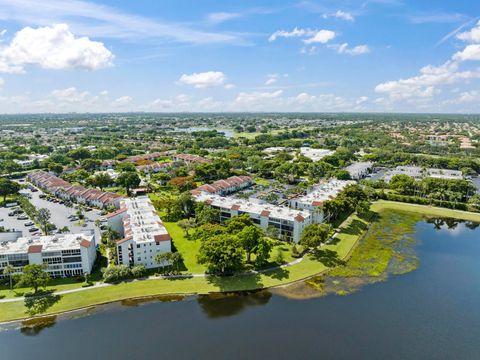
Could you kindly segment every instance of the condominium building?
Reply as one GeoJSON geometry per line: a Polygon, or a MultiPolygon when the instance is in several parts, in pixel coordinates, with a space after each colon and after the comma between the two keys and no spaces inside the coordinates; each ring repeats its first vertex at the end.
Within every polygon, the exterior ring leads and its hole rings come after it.
{"type": "Polygon", "coordinates": [[[254,181],[252,177],[248,176],[233,176],[226,179],[216,181],[211,184],[206,184],[202,185],[195,189],[191,191],[193,195],[201,193],[213,194],[220,195],[227,195],[240,190],[244,189],[253,185],[254,181]]]}
{"type": "Polygon", "coordinates": [[[220,209],[221,221],[229,220],[232,217],[244,214],[248,214],[254,223],[258,225],[265,230],[269,227],[273,227],[277,229],[280,237],[288,240],[292,240],[298,242],[305,227],[311,224],[313,220],[312,216],[309,211],[294,210],[288,207],[273,206],[273,205],[256,202],[252,199],[247,200],[208,194],[203,192],[194,195],[194,199],[199,202],[204,202],[213,208],[220,209]]]}
{"type": "Polygon", "coordinates": [[[109,226],[120,234],[122,238],[117,241],[117,258],[118,264],[129,266],[142,265],[148,268],[158,267],[163,264],[158,264],[155,259],[157,254],[171,252],[171,237],[156,212],[151,202],[147,196],[139,196],[141,197],[123,199],[120,205],[120,209],[113,213],[107,215],[109,226]]]}
{"type": "Polygon", "coordinates": [[[300,150],[301,154],[306,157],[309,158],[314,161],[318,161],[325,157],[333,154],[335,152],[327,149],[319,149],[307,147],[301,147],[300,150]]]}
{"type": "Polygon", "coordinates": [[[330,180],[330,181],[322,183],[314,187],[301,196],[294,198],[289,201],[291,207],[295,209],[299,209],[311,211],[315,223],[322,222],[324,218],[323,212],[321,210],[324,202],[333,199],[347,186],[355,183],[355,181],[347,180],[330,180]]]}
{"type": "Polygon", "coordinates": [[[90,234],[80,233],[78,234],[59,234],[48,236],[26,237],[21,237],[0,243],[0,277],[2,277],[3,271],[6,266],[11,265],[15,268],[16,273],[21,273],[24,266],[31,264],[48,264],[46,271],[53,277],[59,277],[78,276],[87,273],[91,273],[96,257],[96,249],[95,234],[90,234]]]}
{"type": "Polygon", "coordinates": [[[355,162],[345,168],[345,169],[350,175],[351,179],[355,180],[359,180],[363,178],[369,174],[373,166],[373,162],[355,162]]]}
{"type": "Polygon", "coordinates": [[[415,178],[416,180],[420,180],[424,178],[436,178],[454,180],[459,180],[463,179],[463,175],[462,171],[445,169],[428,168],[424,168],[416,166],[398,166],[394,169],[389,171],[385,174],[384,179],[387,182],[391,182],[390,181],[393,176],[403,174],[415,178]]]}

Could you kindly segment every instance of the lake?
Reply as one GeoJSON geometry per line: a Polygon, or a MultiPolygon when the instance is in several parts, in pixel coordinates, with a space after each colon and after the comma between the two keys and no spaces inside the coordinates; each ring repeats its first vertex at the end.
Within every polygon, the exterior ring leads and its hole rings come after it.
{"type": "Polygon", "coordinates": [[[436,226],[422,221],[416,225],[417,252],[421,263],[417,270],[401,276],[392,276],[386,281],[368,285],[348,296],[333,295],[305,300],[293,300],[267,291],[242,295],[189,297],[181,301],[154,301],[143,303],[132,302],[98,307],[89,314],[81,313],[70,315],[68,320],[59,319],[43,327],[23,329],[10,325],[0,333],[0,359],[6,359],[171,359],[241,359],[264,358],[289,359],[295,358],[342,359],[480,359],[480,228],[470,229],[466,223],[450,223],[436,226]]]}

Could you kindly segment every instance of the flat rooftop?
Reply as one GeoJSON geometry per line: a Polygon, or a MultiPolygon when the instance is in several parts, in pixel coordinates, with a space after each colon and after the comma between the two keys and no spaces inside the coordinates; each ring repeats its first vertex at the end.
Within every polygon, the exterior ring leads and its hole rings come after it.
{"type": "Polygon", "coordinates": [[[28,253],[30,246],[41,246],[41,252],[59,251],[79,248],[82,241],[86,240],[90,243],[94,238],[94,234],[91,235],[83,233],[79,233],[75,234],[59,234],[48,236],[26,237],[21,237],[13,241],[8,241],[0,243],[0,254],[17,254],[28,253]]]}
{"type": "Polygon", "coordinates": [[[296,202],[315,205],[319,205],[325,201],[330,200],[334,198],[347,186],[351,184],[355,184],[355,181],[349,180],[333,180],[326,182],[322,183],[314,187],[304,195],[291,200],[296,202]]]}
{"type": "Polygon", "coordinates": [[[284,220],[294,221],[296,217],[300,215],[305,219],[309,218],[312,215],[307,211],[295,210],[288,207],[282,207],[264,203],[256,199],[242,199],[231,197],[226,197],[202,193],[195,197],[196,200],[206,202],[213,206],[230,210],[235,207],[239,211],[251,213],[260,215],[263,211],[269,211],[269,218],[276,218],[284,220]]]}
{"type": "Polygon", "coordinates": [[[135,242],[141,242],[154,241],[156,236],[160,236],[163,240],[169,234],[162,222],[149,198],[146,195],[134,198],[127,198],[122,201],[121,207],[126,208],[126,217],[124,218],[125,230],[125,236],[132,236],[135,242]]]}

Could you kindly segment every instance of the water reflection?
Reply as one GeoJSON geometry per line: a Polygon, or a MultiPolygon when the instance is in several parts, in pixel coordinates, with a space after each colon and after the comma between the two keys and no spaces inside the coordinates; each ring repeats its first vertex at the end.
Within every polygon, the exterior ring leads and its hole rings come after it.
{"type": "Polygon", "coordinates": [[[215,293],[207,295],[200,295],[197,297],[197,301],[203,311],[209,318],[214,319],[233,316],[239,314],[248,308],[266,305],[270,300],[272,296],[271,292],[263,290],[264,291],[250,292],[220,293],[215,293]]]}
{"type": "Polygon", "coordinates": [[[21,322],[21,326],[20,331],[22,335],[29,336],[36,336],[40,334],[44,329],[51,328],[56,325],[57,316],[53,315],[55,316],[50,316],[38,318],[30,319],[21,322]]]}
{"type": "Polygon", "coordinates": [[[137,307],[144,304],[154,302],[170,302],[181,301],[187,298],[187,296],[181,295],[159,295],[157,296],[153,296],[138,298],[131,299],[127,299],[123,300],[120,302],[122,306],[131,307],[137,307]]]}
{"type": "Polygon", "coordinates": [[[446,226],[449,230],[453,230],[456,229],[459,224],[465,224],[465,225],[468,229],[473,230],[477,228],[480,224],[476,222],[470,221],[461,220],[452,218],[429,218],[425,221],[430,224],[433,224],[435,229],[437,230],[441,230],[442,228],[446,226]]]}

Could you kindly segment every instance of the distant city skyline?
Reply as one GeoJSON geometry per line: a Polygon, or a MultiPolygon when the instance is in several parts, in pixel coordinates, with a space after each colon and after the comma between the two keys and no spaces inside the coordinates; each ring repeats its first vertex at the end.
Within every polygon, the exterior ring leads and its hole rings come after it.
{"type": "Polygon", "coordinates": [[[241,2],[180,0],[155,2],[59,0],[0,0],[0,113],[127,112],[379,112],[480,113],[480,2],[446,0],[438,1],[388,0],[303,1],[247,0],[241,2]]]}

